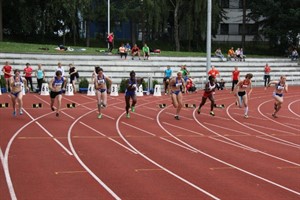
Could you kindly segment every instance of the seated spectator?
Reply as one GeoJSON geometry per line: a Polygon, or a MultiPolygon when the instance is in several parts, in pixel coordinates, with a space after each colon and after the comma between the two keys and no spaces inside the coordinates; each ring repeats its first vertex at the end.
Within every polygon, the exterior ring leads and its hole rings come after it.
{"type": "Polygon", "coordinates": [[[125,46],[126,51],[127,53],[131,51],[131,47],[129,43],[128,42],[125,46]]]}
{"type": "Polygon", "coordinates": [[[186,65],[182,65],[181,68],[181,70],[180,70],[182,74],[182,78],[183,78],[185,82],[187,81],[188,77],[190,74],[191,73],[187,70],[186,66],[187,67],[186,65]]]}
{"type": "Polygon", "coordinates": [[[228,61],[231,61],[233,57],[234,60],[236,60],[236,57],[235,52],[233,47],[232,47],[228,50],[228,54],[227,57],[228,61]]]}
{"type": "Polygon", "coordinates": [[[240,57],[241,61],[245,61],[246,55],[244,55],[243,48],[241,48],[240,51],[240,57]]]}
{"type": "Polygon", "coordinates": [[[127,52],[125,47],[124,44],[121,44],[120,48],[119,46],[119,53],[121,57],[121,60],[124,55],[126,61],[127,57],[127,52]]]}
{"type": "Polygon", "coordinates": [[[221,51],[221,48],[217,48],[219,49],[216,49],[215,54],[215,56],[221,58],[222,62],[224,57],[224,56],[221,51]]]}
{"type": "Polygon", "coordinates": [[[237,61],[241,61],[240,52],[240,48],[237,48],[235,52],[236,59],[237,61]]]}
{"type": "Polygon", "coordinates": [[[138,44],[134,44],[133,49],[132,47],[131,52],[132,60],[134,60],[134,56],[138,56],[140,61],[140,50],[138,46],[136,45],[138,44]]]}
{"type": "Polygon", "coordinates": [[[186,82],[186,89],[188,93],[196,92],[196,87],[192,79],[190,78],[188,78],[186,82]]]}
{"type": "Polygon", "coordinates": [[[297,60],[299,57],[299,55],[296,49],[295,48],[292,52],[291,57],[292,62],[293,60],[297,60]]]}
{"type": "Polygon", "coordinates": [[[150,50],[146,43],[145,43],[142,49],[144,57],[144,60],[147,60],[145,59],[149,60],[150,54],[150,50]]]}
{"type": "Polygon", "coordinates": [[[225,89],[225,82],[222,78],[220,81],[218,81],[216,85],[218,90],[221,90],[225,89]]]}

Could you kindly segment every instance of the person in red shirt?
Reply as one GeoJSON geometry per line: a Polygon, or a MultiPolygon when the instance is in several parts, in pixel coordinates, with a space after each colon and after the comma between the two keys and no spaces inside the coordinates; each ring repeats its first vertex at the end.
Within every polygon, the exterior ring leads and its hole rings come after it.
{"type": "Polygon", "coordinates": [[[30,85],[31,91],[33,91],[32,76],[33,69],[31,67],[29,63],[26,63],[26,68],[25,66],[23,74],[25,74],[25,78],[27,82],[27,87],[29,83],[30,85]]]}
{"type": "Polygon", "coordinates": [[[268,83],[269,85],[270,79],[270,73],[271,69],[269,65],[268,64],[267,62],[264,69],[264,84],[265,90],[268,83]]]}
{"type": "Polygon", "coordinates": [[[12,76],[11,71],[12,73],[13,68],[12,70],[12,66],[10,66],[8,61],[6,61],[4,67],[3,65],[2,72],[3,72],[6,84],[6,91],[10,91],[10,79],[12,76]]]}
{"type": "Polygon", "coordinates": [[[131,52],[132,60],[134,60],[134,56],[138,56],[140,61],[140,50],[138,46],[136,45],[138,44],[134,44],[133,49],[132,47],[131,52]]]}
{"type": "Polygon", "coordinates": [[[252,84],[251,80],[253,76],[250,72],[249,74],[246,74],[245,79],[238,82],[235,88],[235,90],[234,94],[236,97],[237,98],[236,103],[241,109],[242,105],[243,104],[245,108],[244,118],[248,118],[248,100],[252,91],[252,84]],[[247,89],[249,89],[248,95],[247,93],[247,89]]]}
{"type": "Polygon", "coordinates": [[[113,46],[114,40],[114,33],[112,32],[110,33],[109,33],[107,37],[107,41],[109,45],[109,47],[108,52],[111,53],[112,53],[112,52],[114,45],[113,46]]]}
{"type": "Polygon", "coordinates": [[[208,75],[213,77],[215,80],[216,82],[217,77],[221,75],[220,74],[219,71],[214,67],[216,66],[212,66],[210,72],[209,70],[208,75]]]}
{"type": "Polygon", "coordinates": [[[238,83],[239,79],[240,71],[239,71],[237,66],[236,68],[235,66],[234,71],[232,71],[232,87],[231,92],[233,92],[235,85],[238,83]]]}

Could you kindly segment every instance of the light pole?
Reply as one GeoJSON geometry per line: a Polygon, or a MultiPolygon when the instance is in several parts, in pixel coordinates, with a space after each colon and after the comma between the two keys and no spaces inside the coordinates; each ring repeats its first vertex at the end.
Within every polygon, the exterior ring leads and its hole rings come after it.
{"type": "Polygon", "coordinates": [[[208,73],[205,74],[208,74],[209,68],[210,70],[211,64],[211,18],[212,6],[212,2],[213,1],[209,0],[207,2],[207,39],[206,43],[207,41],[207,46],[206,50],[207,56],[206,72],[208,73]]]}

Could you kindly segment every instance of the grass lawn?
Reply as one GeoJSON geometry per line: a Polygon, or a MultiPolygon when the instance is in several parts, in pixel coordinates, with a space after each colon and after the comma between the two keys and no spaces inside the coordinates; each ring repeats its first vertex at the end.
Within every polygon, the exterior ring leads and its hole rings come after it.
{"type": "MultiPolygon", "coordinates": [[[[54,45],[48,44],[37,44],[25,43],[5,42],[0,42],[0,53],[29,53],[50,54],[59,54],[92,55],[98,55],[105,54],[100,52],[107,50],[103,48],[81,47],[70,47],[74,49],[74,51],[59,51],[54,49],[58,46],[54,45]],[[84,51],[81,49],[85,49],[84,51]]],[[[156,56],[171,57],[205,57],[207,53],[203,52],[185,52],[167,51],[163,51],[158,55],[154,55],[156,56]]],[[[247,58],[251,57],[260,58],[270,57],[272,56],[254,55],[247,55],[247,58]]],[[[113,53],[117,53],[117,49],[114,49],[113,53]]],[[[214,53],[210,54],[214,56],[214,53]]]]}

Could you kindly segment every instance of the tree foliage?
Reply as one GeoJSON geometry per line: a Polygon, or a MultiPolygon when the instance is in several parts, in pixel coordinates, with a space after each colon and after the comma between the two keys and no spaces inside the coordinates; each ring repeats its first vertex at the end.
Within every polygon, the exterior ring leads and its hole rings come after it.
{"type": "Polygon", "coordinates": [[[250,18],[257,22],[261,28],[260,32],[266,37],[268,38],[272,47],[277,47],[284,50],[290,46],[298,47],[299,43],[299,37],[298,40],[296,36],[300,34],[300,0],[253,0],[249,2],[249,4],[251,11],[249,15],[250,18]]]}

